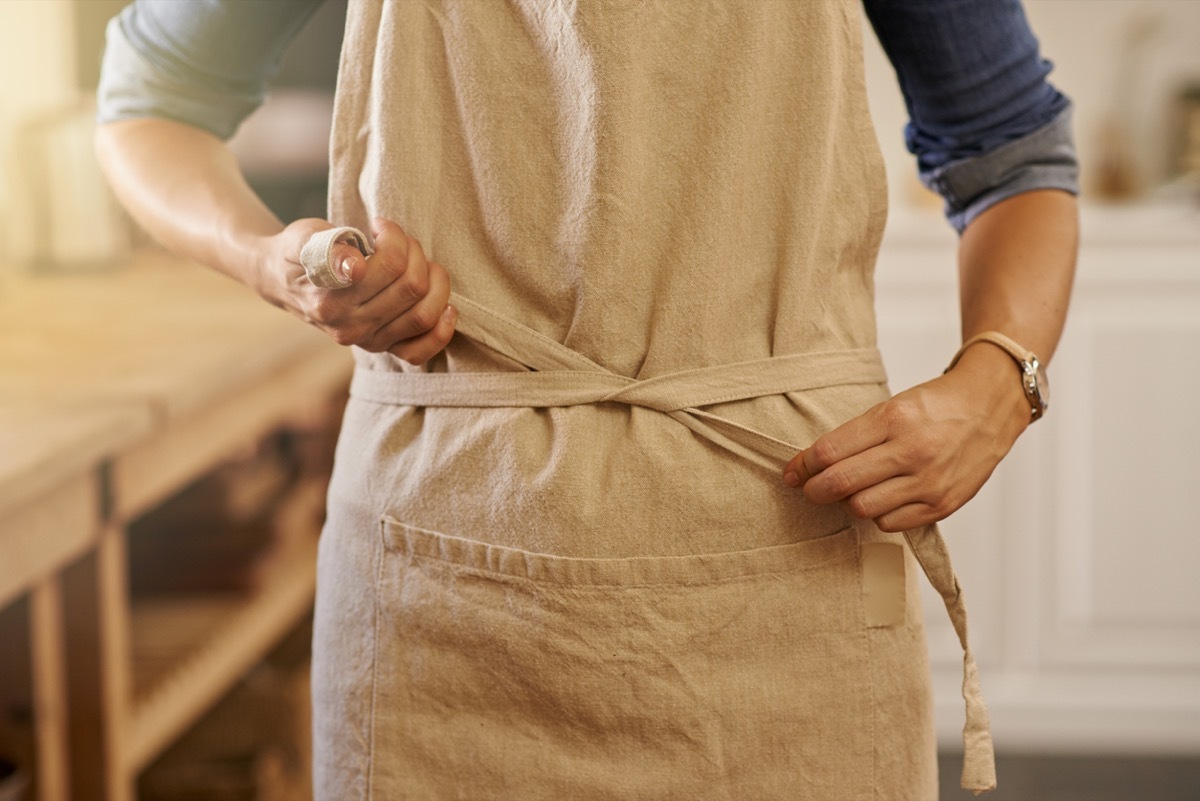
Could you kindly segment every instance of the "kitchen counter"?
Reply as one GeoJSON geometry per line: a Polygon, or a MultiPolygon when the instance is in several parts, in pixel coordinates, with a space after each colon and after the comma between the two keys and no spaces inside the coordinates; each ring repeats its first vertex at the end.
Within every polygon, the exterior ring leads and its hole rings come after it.
{"type": "MultiPolygon", "coordinates": [[[[314,578],[312,549],[291,555],[258,593],[223,609],[202,643],[190,643],[158,687],[135,687],[140,671],[133,658],[138,619],[163,615],[133,608],[127,580],[127,527],[130,522],[245,447],[344,392],[352,368],[348,352],[317,331],[266,304],[245,288],[213,272],[153,252],[137,255],[128,266],[106,272],[66,275],[1,274],[0,286],[0,610],[26,634],[25,641],[0,653],[0,709],[31,707],[30,749],[38,799],[132,799],[136,774],[215,701],[310,608],[314,578]]],[[[195,619],[199,607],[171,612],[195,619]]]]}

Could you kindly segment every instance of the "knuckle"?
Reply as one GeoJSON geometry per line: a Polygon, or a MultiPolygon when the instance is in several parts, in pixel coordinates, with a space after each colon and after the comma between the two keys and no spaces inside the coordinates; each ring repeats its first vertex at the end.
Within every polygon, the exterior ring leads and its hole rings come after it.
{"type": "Polygon", "coordinates": [[[435,327],[440,317],[440,312],[435,308],[425,305],[413,307],[409,313],[412,324],[421,333],[427,332],[435,327]]]}
{"type": "Polygon", "coordinates": [[[920,466],[928,465],[939,452],[939,447],[931,437],[921,437],[915,439],[911,439],[905,443],[904,451],[907,457],[906,461],[909,465],[920,466]]]}
{"type": "Polygon", "coordinates": [[[837,453],[835,448],[829,440],[825,438],[820,438],[811,445],[810,449],[819,467],[827,466],[837,461],[837,453]]]}
{"type": "Polygon", "coordinates": [[[327,293],[321,293],[310,306],[307,315],[310,320],[319,324],[331,325],[336,321],[337,315],[335,307],[336,305],[327,293]]]}
{"type": "Polygon", "coordinates": [[[405,275],[407,268],[407,261],[402,254],[396,254],[390,251],[384,250],[379,250],[369,259],[369,265],[380,266],[394,277],[400,277],[405,275]]]}
{"type": "Polygon", "coordinates": [[[407,234],[400,225],[392,221],[378,218],[374,230],[374,240],[378,248],[392,248],[396,247],[407,248],[407,234]]]}
{"type": "Polygon", "coordinates": [[[375,331],[374,327],[368,323],[354,318],[343,318],[337,322],[324,326],[327,333],[339,344],[344,346],[355,345],[362,347],[368,347],[375,331]]]}
{"type": "Polygon", "coordinates": [[[911,424],[914,420],[915,411],[909,403],[902,399],[894,399],[882,407],[880,413],[883,422],[889,427],[903,427],[911,424]]]}
{"type": "Polygon", "coordinates": [[[336,343],[342,346],[349,346],[357,343],[357,337],[353,335],[351,331],[346,328],[335,328],[330,330],[330,334],[336,343]]]}
{"type": "Polygon", "coordinates": [[[914,396],[897,396],[886,403],[882,411],[885,424],[894,429],[911,429],[915,427],[923,429],[931,422],[930,413],[922,398],[914,396]]]}
{"type": "Polygon", "coordinates": [[[827,471],[826,481],[829,490],[835,494],[839,498],[844,497],[850,493],[854,488],[855,484],[855,476],[853,470],[844,468],[827,471]]]}
{"type": "Polygon", "coordinates": [[[946,518],[955,511],[956,506],[951,498],[948,494],[942,492],[937,494],[929,505],[932,512],[936,519],[940,520],[946,518]]]}
{"type": "Polygon", "coordinates": [[[332,330],[333,337],[340,345],[347,346],[353,345],[366,346],[371,333],[366,326],[359,325],[342,325],[332,330]]]}
{"type": "Polygon", "coordinates": [[[419,274],[410,274],[406,279],[406,288],[410,296],[417,300],[423,299],[428,294],[430,287],[430,279],[427,272],[419,274]]]}
{"type": "Polygon", "coordinates": [[[895,518],[888,515],[884,515],[875,519],[876,526],[882,531],[886,533],[895,533],[904,530],[895,518]]]}
{"type": "Polygon", "coordinates": [[[873,509],[866,498],[859,494],[850,497],[847,502],[847,507],[850,514],[857,519],[868,519],[872,517],[873,509]]]}

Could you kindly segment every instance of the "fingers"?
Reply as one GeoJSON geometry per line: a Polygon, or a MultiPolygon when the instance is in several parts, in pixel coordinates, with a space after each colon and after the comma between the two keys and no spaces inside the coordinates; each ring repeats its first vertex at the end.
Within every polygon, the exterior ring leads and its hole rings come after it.
{"type": "Polygon", "coordinates": [[[887,426],[877,406],[817,439],[806,449],[797,454],[786,466],[784,472],[784,481],[794,487],[804,487],[810,479],[841,460],[862,452],[881,444],[889,438],[887,426]]]}
{"type": "Polygon", "coordinates": [[[408,292],[406,300],[409,306],[423,298],[428,288],[428,264],[423,249],[417,240],[407,235],[399,225],[386,220],[376,219],[373,225],[375,252],[366,262],[365,274],[353,299],[360,304],[366,303],[399,280],[408,292]]]}
{"type": "MultiPolygon", "coordinates": [[[[438,326],[447,307],[451,290],[449,276],[442,266],[432,262],[423,268],[428,276],[423,295],[418,296],[409,282],[398,280],[392,283],[363,306],[362,311],[373,319],[383,320],[382,324],[364,346],[376,351],[389,350],[405,340],[424,335],[438,326]],[[396,317],[395,309],[406,309],[396,317]]],[[[412,247],[414,252],[420,248],[412,247]]]]}
{"type": "Polygon", "coordinates": [[[873,520],[885,531],[899,531],[944,519],[971,499],[991,474],[1007,449],[996,446],[995,422],[988,409],[980,404],[973,388],[943,375],[889,399],[823,436],[790,460],[784,470],[784,482],[801,490],[807,500],[817,504],[842,503],[853,517],[873,520]]]}
{"type": "Polygon", "coordinates": [[[336,243],[331,250],[331,261],[335,270],[343,275],[349,275],[354,286],[336,290],[335,299],[347,307],[363,305],[401,278],[409,290],[408,305],[422,298],[427,288],[428,276],[427,260],[419,242],[406,234],[400,225],[378,218],[373,230],[377,232],[374,241],[374,253],[368,258],[351,243],[336,243]]]}
{"type": "Polygon", "coordinates": [[[875,518],[875,523],[884,532],[902,532],[943,520],[946,515],[940,512],[937,507],[923,503],[910,503],[875,518]]]}
{"type": "Polygon", "coordinates": [[[921,495],[922,488],[919,480],[911,476],[900,476],[886,479],[865,488],[844,498],[844,505],[848,513],[855,518],[876,520],[886,515],[891,514],[908,505],[930,506],[921,495]]]}
{"type": "Polygon", "coordinates": [[[902,475],[908,466],[903,460],[901,448],[894,443],[886,442],[875,447],[836,462],[814,475],[810,475],[802,485],[804,494],[812,503],[823,504],[844,500],[895,477],[902,475]]]}
{"type": "Polygon", "coordinates": [[[803,453],[802,461],[807,475],[814,476],[840,461],[879,445],[887,440],[889,432],[882,416],[879,412],[880,407],[875,407],[867,412],[850,420],[832,431],[818,438],[803,453]]]}
{"type": "Polygon", "coordinates": [[[865,520],[872,520],[884,531],[902,531],[939,520],[947,514],[934,504],[916,500],[924,489],[919,479],[903,472],[911,466],[904,462],[902,448],[890,442],[830,465],[815,475],[807,473],[803,453],[797,455],[788,466],[797,472],[788,474],[803,478],[802,483],[794,484],[785,475],[785,481],[801,489],[806,499],[818,505],[841,502],[852,517],[865,520]]]}
{"type": "Polygon", "coordinates": [[[374,254],[367,258],[353,244],[337,243],[330,251],[334,269],[350,279],[350,286],[338,289],[325,289],[313,286],[301,273],[296,293],[302,317],[328,333],[339,344],[357,346],[373,352],[389,352],[413,364],[422,364],[445,347],[453,336],[457,312],[448,306],[451,289],[449,274],[441,265],[428,260],[420,243],[395,223],[378,217],[372,223],[374,254]]]}
{"type": "Polygon", "coordinates": [[[421,336],[406,340],[391,347],[388,352],[411,364],[422,365],[446,347],[452,338],[457,317],[457,310],[452,306],[446,306],[435,327],[421,336]]]}
{"type": "MultiPolygon", "coordinates": [[[[411,254],[411,248],[415,246],[420,251],[420,244],[416,239],[411,237],[396,223],[380,218],[374,218],[372,229],[375,245],[375,256],[382,256],[376,266],[387,269],[395,276],[403,275],[406,271],[411,254]]],[[[418,258],[423,263],[425,254],[421,251],[418,258]]]]}

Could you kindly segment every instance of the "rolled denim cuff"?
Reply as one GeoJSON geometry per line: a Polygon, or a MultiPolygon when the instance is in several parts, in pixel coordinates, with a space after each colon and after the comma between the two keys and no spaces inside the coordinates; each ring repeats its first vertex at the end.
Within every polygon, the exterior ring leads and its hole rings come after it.
{"type": "Polygon", "coordinates": [[[960,234],[980,213],[1003,200],[1024,192],[1042,189],[1058,189],[1074,194],[1079,194],[1078,164],[1072,132],[1071,108],[1067,107],[1046,125],[981,155],[955,161],[933,169],[919,172],[922,182],[945,199],[944,212],[947,219],[960,234]]]}

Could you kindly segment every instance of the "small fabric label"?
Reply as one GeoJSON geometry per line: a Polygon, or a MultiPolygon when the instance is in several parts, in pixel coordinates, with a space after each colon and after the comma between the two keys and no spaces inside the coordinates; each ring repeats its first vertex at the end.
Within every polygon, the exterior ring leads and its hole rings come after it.
{"type": "Polygon", "coordinates": [[[902,544],[887,542],[865,542],[861,546],[863,589],[866,625],[870,627],[887,627],[900,625],[904,622],[906,601],[905,562],[902,544]]]}

